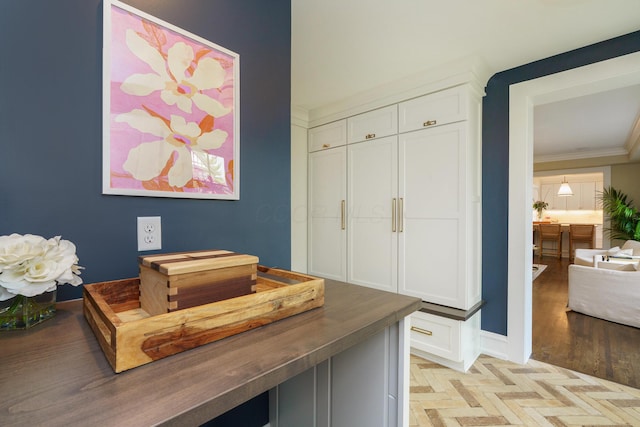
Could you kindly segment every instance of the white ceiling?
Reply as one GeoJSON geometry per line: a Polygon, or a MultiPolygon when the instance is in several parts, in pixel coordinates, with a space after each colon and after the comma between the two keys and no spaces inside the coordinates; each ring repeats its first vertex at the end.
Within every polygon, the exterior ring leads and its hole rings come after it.
{"type": "MultiPolygon", "coordinates": [[[[477,55],[484,60],[493,73],[505,70],[605,40],[640,30],[640,0],[348,0],[292,0],[292,106],[308,111],[334,103],[352,96],[461,58],[477,55]]],[[[591,95],[537,107],[534,134],[535,159],[558,159],[579,153],[579,157],[592,157],[603,150],[623,150],[634,124],[640,118],[640,85],[608,93],[591,95]]]]}
{"type": "Polygon", "coordinates": [[[536,162],[542,162],[564,160],[575,158],[583,158],[628,155],[632,143],[632,130],[640,118],[640,84],[622,88],[538,106],[534,108],[534,158],[536,162]]]}

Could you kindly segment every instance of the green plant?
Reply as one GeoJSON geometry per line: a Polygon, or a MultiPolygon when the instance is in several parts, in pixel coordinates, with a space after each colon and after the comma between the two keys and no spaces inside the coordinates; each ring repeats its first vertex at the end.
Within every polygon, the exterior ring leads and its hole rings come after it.
{"type": "Polygon", "coordinates": [[[620,191],[610,186],[602,191],[599,197],[602,202],[603,212],[609,218],[611,227],[603,230],[613,239],[628,240],[640,240],[640,213],[632,204],[632,200],[627,200],[628,196],[620,191]]]}
{"type": "Polygon", "coordinates": [[[542,219],[542,211],[548,207],[548,203],[544,201],[538,200],[533,203],[533,208],[537,211],[539,220],[540,219],[542,219]]]}

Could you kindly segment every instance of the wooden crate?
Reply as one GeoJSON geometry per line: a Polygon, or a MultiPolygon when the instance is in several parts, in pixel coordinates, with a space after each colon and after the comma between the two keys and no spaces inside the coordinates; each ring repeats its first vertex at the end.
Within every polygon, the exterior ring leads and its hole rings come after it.
{"type": "Polygon", "coordinates": [[[97,283],[84,285],[83,300],[84,315],[95,335],[108,361],[116,373],[120,372],[205,344],[258,327],[322,306],[324,302],[324,280],[303,274],[259,266],[255,293],[172,312],[151,316],[140,308],[140,280],[136,278],[97,283]]]}
{"type": "Polygon", "coordinates": [[[143,256],[139,257],[141,287],[140,292],[141,308],[151,316],[249,294],[255,291],[258,257],[252,255],[240,254],[225,250],[204,250],[206,251],[185,252],[143,256]]]}

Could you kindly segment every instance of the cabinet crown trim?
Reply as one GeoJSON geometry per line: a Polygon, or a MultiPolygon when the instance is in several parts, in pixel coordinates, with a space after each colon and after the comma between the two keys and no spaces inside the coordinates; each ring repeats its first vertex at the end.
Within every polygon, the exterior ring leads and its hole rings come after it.
{"type": "Polygon", "coordinates": [[[484,90],[489,78],[493,73],[479,57],[474,56],[461,59],[408,76],[402,79],[378,86],[369,90],[335,103],[309,110],[309,127],[313,127],[407,100],[449,88],[466,84],[470,86],[478,97],[484,96],[484,90]]]}

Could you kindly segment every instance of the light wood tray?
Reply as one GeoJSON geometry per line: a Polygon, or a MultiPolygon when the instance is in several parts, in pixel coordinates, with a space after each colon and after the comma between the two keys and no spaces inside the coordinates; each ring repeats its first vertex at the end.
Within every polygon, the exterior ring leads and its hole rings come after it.
{"type": "Polygon", "coordinates": [[[89,284],[84,286],[83,299],[84,314],[112,368],[117,373],[205,344],[258,327],[322,306],[324,302],[324,280],[299,273],[259,266],[256,288],[256,293],[167,313],[151,316],[140,308],[140,280],[136,278],[89,284]]]}

